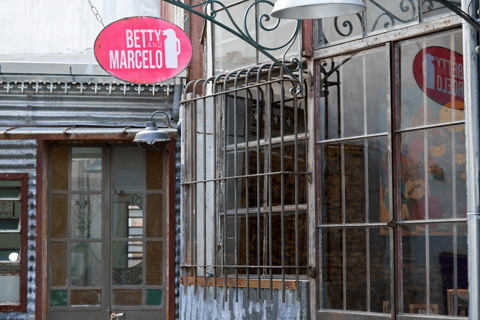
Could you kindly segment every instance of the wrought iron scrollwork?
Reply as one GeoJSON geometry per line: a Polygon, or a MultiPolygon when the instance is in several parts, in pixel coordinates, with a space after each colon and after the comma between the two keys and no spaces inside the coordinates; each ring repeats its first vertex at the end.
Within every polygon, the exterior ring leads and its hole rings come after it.
{"type": "MultiPolygon", "coordinates": [[[[291,62],[294,66],[292,69],[287,66],[286,56],[298,37],[299,31],[301,27],[301,21],[297,20],[295,28],[290,38],[280,45],[276,47],[270,47],[262,45],[253,38],[247,24],[247,19],[251,9],[258,5],[263,4],[270,5],[273,9],[274,3],[267,0],[258,0],[251,4],[245,12],[244,17],[243,28],[236,23],[231,14],[228,7],[220,1],[216,0],[207,0],[197,4],[192,5],[188,5],[180,0],[163,0],[166,2],[179,7],[187,11],[197,15],[218,26],[241,39],[252,46],[270,59],[276,64],[283,67],[292,78],[296,79],[297,77],[294,73],[298,71],[298,83],[298,87],[293,89],[293,94],[299,94],[303,91],[302,78],[303,67],[300,59],[294,58],[291,62]],[[226,14],[232,27],[226,25],[217,20],[216,18],[219,11],[224,11],[226,14]],[[281,60],[276,59],[270,52],[282,49],[286,48],[281,60]],[[199,8],[202,10],[197,10],[199,8]]],[[[278,20],[273,26],[269,27],[264,24],[269,21],[273,18],[268,14],[262,14],[258,19],[258,24],[261,29],[267,32],[275,30],[280,26],[280,19],[274,18],[278,20]]]]}

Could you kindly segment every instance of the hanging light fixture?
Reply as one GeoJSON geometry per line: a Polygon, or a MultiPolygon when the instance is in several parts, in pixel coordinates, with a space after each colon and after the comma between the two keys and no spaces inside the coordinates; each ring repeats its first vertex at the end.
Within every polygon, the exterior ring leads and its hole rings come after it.
{"type": "Polygon", "coordinates": [[[300,20],[309,19],[316,19],[341,16],[344,15],[360,13],[366,9],[366,7],[362,0],[277,0],[271,14],[274,17],[284,19],[296,19],[300,20]]]}
{"type": "Polygon", "coordinates": [[[167,119],[169,127],[171,128],[169,117],[165,112],[161,111],[155,111],[151,116],[151,121],[147,122],[145,130],[140,132],[135,135],[135,139],[133,141],[137,143],[142,149],[155,149],[163,145],[163,143],[171,141],[171,140],[167,132],[158,129],[156,124],[153,120],[153,116],[158,113],[161,113],[165,115],[167,119]]]}

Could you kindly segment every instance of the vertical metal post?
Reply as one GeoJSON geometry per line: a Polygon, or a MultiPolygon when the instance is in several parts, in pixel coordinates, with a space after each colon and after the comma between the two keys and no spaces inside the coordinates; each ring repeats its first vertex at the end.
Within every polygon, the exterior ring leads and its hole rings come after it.
{"type": "MultiPolygon", "coordinates": [[[[466,143],[466,154],[467,160],[466,164],[467,184],[467,207],[468,249],[469,299],[469,315],[470,319],[480,319],[480,189],[480,169],[479,146],[480,141],[479,122],[479,115],[478,72],[478,56],[475,50],[477,43],[477,32],[465,20],[463,23],[463,44],[464,66],[465,92],[465,97],[466,143]]],[[[462,0],[462,9],[466,12],[475,16],[475,4],[477,1],[472,2],[471,10],[468,9],[470,0],[462,0]]]]}

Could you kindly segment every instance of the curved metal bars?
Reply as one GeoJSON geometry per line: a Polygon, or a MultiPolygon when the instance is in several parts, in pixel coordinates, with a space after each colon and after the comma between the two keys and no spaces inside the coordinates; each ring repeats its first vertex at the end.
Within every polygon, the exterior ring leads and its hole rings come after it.
{"type": "MultiPolygon", "coordinates": [[[[166,2],[181,8],[189,12],[197,15],[215,24],[246,42],[265,55],[276,64],[284,68],[287,73],[295,79],[298,77],[292,72],[299,71],[299,76],[298,87],[295,91],[295,88],[292,89],[292,94],[299,94],[303,92],[303,67],[300,59],[294,58],[291,62],[295,64],[295,68],[291,69],[286,65],[286,56],[298,37],[301,26],[301,20],[297,20],[296,26],[292,35],[284,44],[277,47],[267,47],[260,44],[251,36],[247,26],[247,18],[251,8],[259,4],[265,4],[270,5],[273,9],[274,4],[267,0],[257,0],[249,6],[244,15],[244,29],[240,28],[233,18],[227,6],[218,0],[207,0],[194,5],[188,5],[179,0],[163,0],[166,2]],[[215,10],[214,4],[219,5],[226,13],[233,27],[227,26],[216,20],[218,10],[215,10]],[[268,51],[275,51],[283,48],[287,48],[282,57],[281,61],[272,56],[268,51]],[[194,10],[199,7],[203,7],[203,12],[194,10]]],[[[263,21],[268,21],[272,18],[267,14],[263,14],[258,18],[259,25],[265,32],[276,30],[280,23],[280,18],[275,25],[271,27],[266,27],[263,21]]]]}
{"type": "Polygon", "coordinates": [[[162,111],[156,111],[152,113],[150,121],[153,122],[153,116],[158,113],[161,113],[165,115],[168,123],[169,127],[172,128],[169,117],[167,113],[162,111]]]}
{"type": "Polygon", "coordinates": [[[434,0],[438,2],[439,2],[459,16],[468,23],[479,32],[480,32],[480,24],[467,13],[462,10],[451,3],[445,0],[434,0]]]}

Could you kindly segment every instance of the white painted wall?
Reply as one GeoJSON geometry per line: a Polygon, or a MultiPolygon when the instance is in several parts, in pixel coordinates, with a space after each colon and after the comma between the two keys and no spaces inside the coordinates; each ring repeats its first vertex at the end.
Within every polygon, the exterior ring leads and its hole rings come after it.
{"type": "MultiPolygon", "coordinates": [[[[96,63],[93,53],[93,44],[98,34],[103,28],[94,15],[87,0],[0,0],[0,61],[54,62],[77,63],[96,63]]],[[[160,12],[159,0],[91,0],[102,18],[105,26],[112,22],[125,17],[142,15],[158,17],[160,12]]]]}

